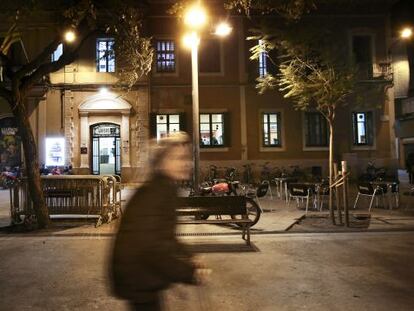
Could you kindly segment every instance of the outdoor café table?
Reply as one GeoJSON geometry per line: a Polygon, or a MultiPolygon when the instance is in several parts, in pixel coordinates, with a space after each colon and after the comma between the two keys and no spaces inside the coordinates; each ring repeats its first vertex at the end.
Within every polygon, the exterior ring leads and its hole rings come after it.
{"type": "MultiPolygon", "coordinates": [[[[386,186],[387,190],[386,196],[387,196],[388,205],[389,209],[392,209],[391,197],[392,193],[392,188],[395,184],[396,186],[398,182],[394,181],[376,180],[374,181],[372,181],[371,184],[373,185],[374,189],[377,187],[386,186]]],[[[397,201],[396,205],[398,208],[398,198],[397,201]]]]}
{"type": "Polygon", "coordinates": [[[276,184],[277,194],[279,198],[283,200],[283,195],[285,196],[285,200],[287,204],[288,202],[288,182],[291,181],[295,181],[296,179],[297,178],[289,177],[275,177],[274,180],[276,184]]]}

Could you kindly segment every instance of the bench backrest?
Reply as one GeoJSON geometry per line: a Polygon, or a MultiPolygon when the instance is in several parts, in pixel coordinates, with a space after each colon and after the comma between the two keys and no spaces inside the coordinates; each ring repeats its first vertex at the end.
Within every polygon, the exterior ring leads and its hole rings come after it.
{"type": "Polygon", "coordinates": [[[206,215],[243,215],[247,214],[246,207],[246,197],[242,196],[221,196],[217,197],[213,196],[195,196],[191,197],[178,197],[178,207],[176,211],[179,216],[206,215]]]}

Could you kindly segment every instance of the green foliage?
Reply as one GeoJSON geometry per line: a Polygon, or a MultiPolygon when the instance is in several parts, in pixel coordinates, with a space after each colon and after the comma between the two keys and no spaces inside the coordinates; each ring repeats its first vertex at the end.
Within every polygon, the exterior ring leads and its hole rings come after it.
{"type": "Polygon", "coordinates": [[[112,21],[107,28],[107,32],[115,38],[114,52],[116,56],[119,80],[118,85],[130,89],[142,76],[147,74],[151,71],[153,59],[154,50],[151,44],[151,39],[146,37],[142,36],[142,29],[140,21],[143,15],[139,9],[127,7],[123,7],[113,15],[112,21]]]}
{"type": "Polygon", "coordinates": [[[349,96],[355,92],[357,79],[355,68],[346,61],[346,46],[340,44],[340,40],[336,39],[334,34],[321,28],[301,23],[293,25],[263,28],[259,30],[254,30],[250,40],[261,40],[262,44],[258,44],[251,49],[251,59],[257,59],[260,53],[266,52],[270,60],[270,52],[276,50],[278,55],[277,59],[272,61],[278,64],[278,72],[257,79],[257,88],[261,94],[270,89],[278,89],[287,98],[292,99],[297,109],[305,110],[310,108],[314,108],[321,112],[326,117],[332,119],[335,115],[335,110],[338,105],[347,105],[349,96]],[[339,42],[333,46],[332,42],[339,42]]]}
{"type": "Polygon", "coordinates": [[[240,12],[250,17],[251,11],[256,11],[261,13],[259,14],[266,14],[275,13],[285,18],[290,19],[297,20],[304,14],[315,8],[315,0],[228,0],[226,3],[226,9],[235,9],[240,12]]]}

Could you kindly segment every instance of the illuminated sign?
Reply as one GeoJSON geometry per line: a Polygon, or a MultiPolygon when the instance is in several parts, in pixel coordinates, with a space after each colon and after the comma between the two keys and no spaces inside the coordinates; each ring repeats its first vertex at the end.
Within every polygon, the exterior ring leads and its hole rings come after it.
{"type": "Polygon", "coordinates": [[[46,138],[46,161],[45,165],[48,166],[63,166],[65,163],[65,142],[64,138],[46,138]]]}

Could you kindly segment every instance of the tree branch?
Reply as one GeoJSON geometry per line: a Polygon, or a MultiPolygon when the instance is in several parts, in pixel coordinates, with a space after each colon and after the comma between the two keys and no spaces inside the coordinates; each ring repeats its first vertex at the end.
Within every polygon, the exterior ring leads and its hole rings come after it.
{"type": "Polygon", "coordinates": [[[54,52],[61,41],[61,37],[60,36],[56,36],[52,42],[32,61],[25,65],[19,70],[16,73],[16,78],[19,79],[23,78],[26,75],[30,73],[34,70],[40,66],[48,59],[50,59],[50,55],[54,52]]]}
{"type": "MultiPolygon", "coordinates": [[[[0,67],[3,67],[3,69],[5,73],[8,78],[12,79],[13,74],[12,67],[12,63],[10,58],[1,51],[0,52],[0,67]]],[[[3,77],[0,77],[0,82],[2,78],[3,77]]]]}
{"type": "Polygon", "coordinates": [[[4,98],[10,105],[12,102],[12,92],[5,87],[4,86],[0,86],[0,97],[4,98]]]}
{"type": "Polygon", "coordinates": [[[83,45],[89,38],[97,33],[97,30],[92,30],[84,36],[78,45],[73,49],[64,51],[62,55],[57,61],[51,62],[46,63],[41,65],[33,72],[22,79],[19,89],[22,94],[25,94],[31,87],[45,76],[60,69],[76,60],[79,51],[83,45]]]}

